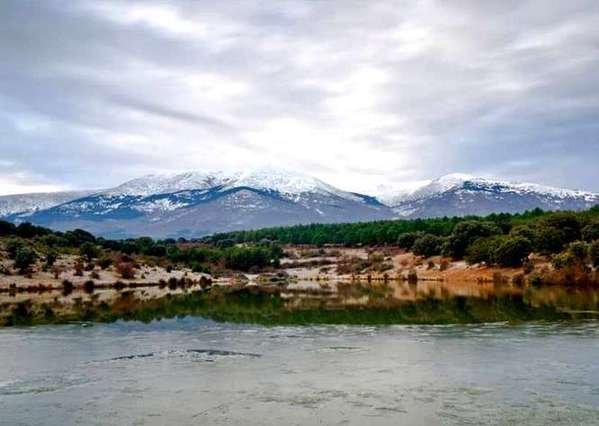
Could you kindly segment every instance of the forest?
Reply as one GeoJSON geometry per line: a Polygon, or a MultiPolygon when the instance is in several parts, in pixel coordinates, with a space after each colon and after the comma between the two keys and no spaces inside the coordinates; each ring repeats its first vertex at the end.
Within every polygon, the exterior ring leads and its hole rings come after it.
{"type": "Polygon", "coordinates": [[[570,266],[578,262],[592,263],[595,267],[599,266],[599,205],[587,210],[576,212],[567,211],[549,212],[537,209],[517,214],[500,213],[481,217],[473,216],[333,224],[312,224],[215,234],[203,240],[209,244],[225,246],[243,243],[262,243],[326,245],[361,246],[396,245],[406,250],[425,257],[441,255],[456,259],[465,259],[470,263],[497,264],[501,266],[517,267],[522,266],[530,252],[552,256],[556,267],[570,266]]]}
{"type": "Polygon", "coordinates": [[[155,240],[148,237],[125,240],[110,240],[97,237],[81,229],[59,232],[27,223],[17,224],[0,221],[0,234],[4,249],[0,254],[13,260],[15,268],[24,273],[34,263],[41,260],[49,269],[59,254],[76,254],[90,262],[94,259],[101,267],[115,263],[128,263],[128,256],[136,255],[152,258],[162,266],[184,265],[196,272],[210,273],[215,269],[249,271],[278,266],[286,245],[391,246],[395,246],[423,257],[441,255],[456,260],[465,259],[469,264],[480,263],[505,267],[526,267],[528,256],[532,253],[549,256],[555,269],[592,266],[599,267],[599,205],[588,210],[577,212],[546,212],[538,209],[518,214],[494,214],[483,217],[458,217],[334,224],[313,224],[216,234],[200,240],[188,241],[183,239],[155,240]]]}

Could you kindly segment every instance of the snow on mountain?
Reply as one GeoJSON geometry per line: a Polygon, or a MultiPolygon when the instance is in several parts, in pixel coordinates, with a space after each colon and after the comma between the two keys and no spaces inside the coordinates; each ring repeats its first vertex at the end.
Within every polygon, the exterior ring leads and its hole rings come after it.
{"type": "Polygon", "coordinates": [[[146,196],[160,194],[172,193],[187,190],[200,190],[225,185],[233,181],[238,177],[234,174],[228,174],[222,171],[208,172],[203,172],[196,171],[187,173],[173,174],[153,174],[134,179],[124,183],[116,187],[103,192],[103,194],[111,196],[146,196]]]}
{"type": "Polygon", "coordinates": [[[333,194],[342,198],[355,200],[359,199],[354,194],[338,189],[314,177],[298,172],[270,167],[261,167],[263,168],[252,169],[241,173],[237,179],[230,182],[226,187],[247,187],[260,190],[272,191],[276,191],[286,198],[295,199],[306,193],[333,194]]]}
{"type": "MultiPolygon", "coordinates": [[[[178,174],[154,174],[131,180],[100,194],[115,202],[124,197],[147,197],[153,195],[175,193],[183,191],[216,190],[223,192],[231,189],[245,187],[257,190],[275,192],[279,193],[283,198],[298,201],[306,194],[310,193],[327,194],[333,194],[345,199],[359,200],[360,198],[353,194],[333,187],[314,177],[294,171],[271,167],[262,167],[229,173],[221,171],[207,172],[196,171],[178,174]]],[[[165,210],[173,210],[173,203],[158,202],[145,203],[143,209],[146,210],[163,206],[165,210]]],[[[178,203],[174,205],[181,207],[178,203]]]]}
{"type": "Polygon", "coordinates": [[[429,181],[410,189],[381,195],[378,199],[392,208],[398,216],[407,218],[477,214],[486,214],[496,212],[517,212],[538,207],[549,210],[576,209],[587,208],[599,202],[599,194],[582,191],[571,190],[530,183],[513,183],[500,180],[477,177],[464,174],[454,173],[429,181]]]}
{"type": "Polygon", "coordinates": [[[43,193],[36,193],[20,194],[0,196],[0,217],[3,217],[18,213],[25,214],[30,214],[36,211],[43,210],[64,203],[71,201],[78,198],[87,196],[95,191],[67,191],[65,192],[43,193]]]}
{"type": "Polygon", "coordinates": [[[475,215],[503,212],[514,213],[539,207],[545,210],[583,209],[599,203],[599,195],[587,192],[562,189],[527,183],[513,183],[461,174],[452,174],[414,184],[401,184],[377,198],[341,190],[311,176],[292,171],[270,167],[241,170],[237,172],[192,172],[164,175],[150,175],[131,180],[109,190],[91,193],[66,193],[33,195],[31,199],[0,197],[0,215],[15,221],[27,221],[61,230],[79,227],[103,236],[119,238],[143,235],[158,237],[199,236],[215,232],[306,223],[327,223],[427,217],[475,215]]]}
{"type": "Polygon", "coordinates": [[[114,188],[84,197],[23,217],[18,215],[10,219],[17,221],[25,220],[62,230],[79,227],[104,236],[120,237],[140,235],[163,236],[199,236],[214,232],[237,229],[254,229],[259,227],[321,222],[345,222],[390,219],[393,214],[391,210],[372,197],[340,190],[316,178],[297,172],[270,167],[243,170],[235,173],[217,172],[193,172],[165,175],[150,175],[129,181],[114,188]]]}
{"type": "Polygon", "coordinates": [[[392,206],[402,202],[417,200],[445,192],[460,189],[465,191],[469,190],[472,191],[485,189],[497,192],[528,194],[532,193],[554,197],[568,198],[566,197],[586,199],[592,202],[597,198],[598,194],[582,191],[559,188],[532,183],[514,183],[496,179],[483,178],[461,173],[452,173],[433,180],[425,181],[421,181],[418,185],[408,189],[400,188],[395,191],[386,191],[380,194],[377,198],[385,204],[392,206]]]}

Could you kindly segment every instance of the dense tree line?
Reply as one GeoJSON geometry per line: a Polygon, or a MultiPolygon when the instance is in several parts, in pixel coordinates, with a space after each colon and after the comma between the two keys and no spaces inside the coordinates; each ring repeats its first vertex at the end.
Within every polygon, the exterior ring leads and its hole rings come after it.
{"type": "Polygon", "coordinates": [[[514,224],[525,223],[531,220],[549,214],[539,209],[520,214],[493,214],[483,218],[477,217],[451,217],[423,219],[382,221],[333,224],[314,224],[267,228],[257,230],[239,231],[218,234],[205,238],[204,241],[216,244],[228,243],[257,242],[268,240],[284,244],[311,244],[316,245],[333,244],[350,246],[365,245],[381,245],[386,244],[393,245],[398,243],[398,238],[407,233],[424,233],[439,236],[449,236],[458,223],[470,220],[480,220],[493,223],[502,229],[506,229],[514,224]]]}
{"type": "Polygon", "coordinates": [[[225,233],[209,237],[204,240],[213,244],[227,244],[269,241],[286,244],[340,244],[348,246],[367,245],[395,245],[423,256],[443,255],[456,259],[465,259],[471,263],[497,264],[503,266],[521,266],[531,252],[549,255],[568,253],[574,243],[584,247],[578,249],[578,257],[599,265],[599,205],[588,210],[580,212],[547,212],[537,209],[519,214],[494,214],[483,217],[443,218],[336,224],[314,224],[225,233]]]}
{"type": "Polygon", "coordinates": [[[193,244],[183,239],[154,240],[148,237],[123,240],[110,240],[99,238],[84,230],[79,229],[63,232],[59,232],[27,223],[17,225],[4,221],[0,221],[0,238],[4,237],[4,246],[9,258],[13,260],[15,268],[23,272],[42,256],[46,266],[51,267],[60,253],[69,254],[77,254],[87,262],[97,262],[103,269],[114,263],[115,254],[130,256],[135,255],[157,258],[162,263],[173,265],[179,264],[187,266],[196,272],[212,272],[214,268],[247,271],[278,265],[283,252],[279,245],[259,243],[255,244],[233,245],[223,241],[213,245],[201,244],[193,244]]]}
{"type": "Polygon", "coordinates": [[[107,254],[116,252],[128,255],[152,256],[175,264],[184,264],[195,270],[208,272],[213,267],[246,271],[277,265],[283,254],[279,244],[308,244],[320,246],[330,244],[350,246],[369,245],[395,245],[425,257],[440,255],[475,263],[497,264],[503,266],[521,266],[532,252],[553,256],[556,268],[572,266],[575,262],[599,266],[599,205],[588,210],[579,212],[547,212],[537,209],[519,214],[494,214],[483,217],[441,218],[336,224],[313,224],[217,234],[191,243],[185,240],[157,240],[147,237],[124,240],[110,240],[99,238],[81,229],[59,232],[27,223],[17,225],[0,220],[0,237],[6,238],[5,249],[17,268],[24,270],[39,257],[41,246],[47,265],[51,265],[60,251],[76,252],[87,261],[97,259],[100,264],[111,264],[107,254]]]}

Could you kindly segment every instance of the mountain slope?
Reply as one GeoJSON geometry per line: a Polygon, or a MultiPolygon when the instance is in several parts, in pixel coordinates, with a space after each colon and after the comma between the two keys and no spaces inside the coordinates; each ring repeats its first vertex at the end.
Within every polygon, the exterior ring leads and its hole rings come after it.
{"type": "Polygon", "coordinates": [[[68,191],[66,192],[42,193],[21,194],[0,196],[0,217],[3,217],[19,213],[24,214],[30,213],[48,208],[86,196],[95,191],[68,191]]]}
{"type": "Polygon", "coordinates": [[[519,184],[455,174],[424,182],[409,190],[393,191],[378,198],[341,190],[311,176],[274,168],[263,168],[232,173],[216,172],[194,172],[166,175],[150,175],[128,181],[114,188],[98,192],[43,194],[20,196],[0,197],[0,209],[2,199],[9,199],[0,215],[16,222],[28,221],[60,230],[82,228],[105,237],[122,238],[146,235],[154,237],[198,237],[217,232],[297,224],[350,222],[405,218],[418,218],[446,216],[482,215],[501,212],[520,212],[538,207],[546,210],[583,209],[599,203],[599,195],[580,191],[573,191],[532,184],[519,184]]]}
{"type": "Polygon", "coordinates": [[[500,212],[514,213],[537,208],[548,210],[578,210],[588,208],[599,203],[599,195],[587,192],[569,190],[528,183],[512,183],[460,174],[450,174],[428,182],[416,188],[406,191],[391,192],[379,197],[380,201],[391,207],[398,217],[409,218],[419,218],[447,216],[483,215],[500,212]]]}
{"type": "Polygon", "coordinates": [[[62,230],[80,227],[100,235],[116,238],[144,235],[156,237],[195,237],[222,231],[259,228],[269,226],[319,222],[344,222],[388,219],[393,216],[392,211],[372,197],[340,190],[312,177],[293,172],[269,168],[253,170],[234,174],[196,172],[164,176],[152,175],[133,180],[111,189],[74,200],[27,216],[18,215],[12,216],[12,220],[29,220],[35,223],[62,230]]]}

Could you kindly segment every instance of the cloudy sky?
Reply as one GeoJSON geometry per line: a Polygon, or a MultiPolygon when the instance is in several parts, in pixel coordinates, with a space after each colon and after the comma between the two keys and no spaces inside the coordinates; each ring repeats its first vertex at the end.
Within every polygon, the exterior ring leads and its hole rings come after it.
{"type": "Polygon", "coordinates": [[[409,182],[459,172],[599,191],[599,2],[595,1],[342,1],[180,1],[50,1],[4,0],[0,2],[0,194],[65,189],[107,187],[143,174],[201,169],[237,169],[263,163],[304,171],[345,189],[372,191],[382,184],[409,182]]]}

